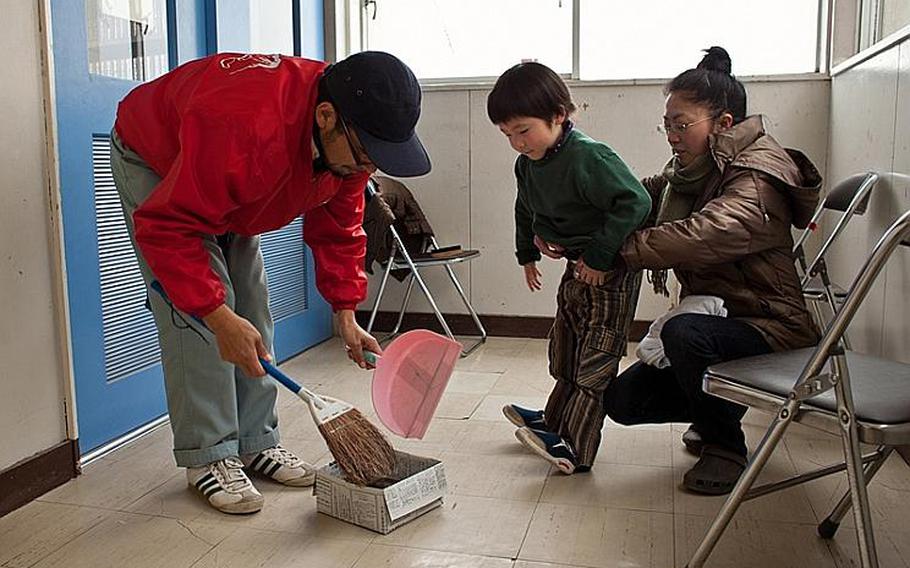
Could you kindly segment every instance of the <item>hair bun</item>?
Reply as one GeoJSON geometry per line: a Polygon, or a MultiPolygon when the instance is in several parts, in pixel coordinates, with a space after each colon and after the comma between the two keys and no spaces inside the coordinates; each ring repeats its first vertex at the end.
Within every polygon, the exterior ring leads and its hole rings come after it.
{"type": "Polygon", "coordinates": [[[703,50],[706,54],[696,68],[719,72],[726,74],[731,74],[732,68],[732,64],[731,59],[728,53],[724,48],[717,46],[713,46],[708,49],[703,50]]]}

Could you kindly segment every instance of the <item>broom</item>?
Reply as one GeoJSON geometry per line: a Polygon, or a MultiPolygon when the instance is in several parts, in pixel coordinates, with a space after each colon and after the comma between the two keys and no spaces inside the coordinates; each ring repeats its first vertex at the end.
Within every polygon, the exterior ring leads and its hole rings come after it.
{"type": "MultiPolygon", "coordinates": [[[[331,397],[319,395],[296,382],[266,360],[260,358],[260,362],[267,373],[307,403],[309,410],[317,426],[336,462],[348,480],[358,485],[367,485],[392,475],[396,459],[394,451],[384,435],[355,408],[348,403],[331,397]]],[[[151,285],[173,309],[172,304],[158,281],[152,281],[151,285]]],[[[194,320],[208,329],[202,320],[193,316],[194,320]]]]}
{"type": "Polygon", "coordinates": [[[274,378],[306,402],[321,434],[325,440],[335,460],[349,481],[359,485],[367,485],[392,475],[396,460],[394,451],[384,435],[355,408],[348,403],[331,397],[317,394],[298,384],[270,363],[260,359],[263,368],[274,378]]]}

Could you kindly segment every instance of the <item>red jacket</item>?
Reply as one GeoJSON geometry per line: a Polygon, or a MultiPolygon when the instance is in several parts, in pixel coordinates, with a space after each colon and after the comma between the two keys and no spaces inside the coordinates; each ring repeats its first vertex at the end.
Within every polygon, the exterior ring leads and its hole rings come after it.
{"type": "Polygon", "coordinates": [[[168,74],[134,89],[118,106],[116,129],[124,143],[140,155],[162,179],[151,195],[134,213],[135,237],[142,254],[178,309],[203,318],[225,301],[225,289],[210,265],[202,237],[230,232],[250,236],[277,229],[304,214],[304,239],[314,252],[317,288],[335,310],[352,309],[366,297],[366,279],[363,268],[366,238],[362,226],[366,173],[342,178],[325,171],[314,175],[311,146],[318,82],[326,66],[323,62],[273,55],[218,54],[184,64],[168,74]]]}

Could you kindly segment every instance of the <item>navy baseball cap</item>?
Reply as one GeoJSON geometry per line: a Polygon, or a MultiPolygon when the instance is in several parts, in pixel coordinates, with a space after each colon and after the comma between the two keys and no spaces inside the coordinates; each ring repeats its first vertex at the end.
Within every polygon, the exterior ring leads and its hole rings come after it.
{"type": "Polygon", "coordinates": [[[325,85],[333,103],[349,125],[353,127],[370,160],[384,173],[398,177],[412,177],[427,174],[431,168],[429,156],[415,133],[415,127],[420,116],[421,89],[412,71],[400,60],[391,54],[375,51],[365,51],[353,55],[327,68],[324,74],[325,85]]]}

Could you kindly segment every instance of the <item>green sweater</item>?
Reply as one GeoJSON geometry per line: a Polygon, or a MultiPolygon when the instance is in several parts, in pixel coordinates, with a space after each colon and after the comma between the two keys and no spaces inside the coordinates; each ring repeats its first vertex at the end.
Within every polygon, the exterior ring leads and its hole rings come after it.
{"type": "Polygon", "coordinates": [[[516,255],[521,265],[540,260],[541,254],[532,241],[535,234],[547,242],[563,246],[573,255],[580,254],[586,265],[601,271],[611,269],[616,254],[629,234],[639,227],[652,208],[650,197],[640,182],[621,158],[606,144],[596,141],[576,129],[570,132],[561,149],[554,154],[536,162],[521,154],[514,165],[518,189],[515,207],[516,255]]]}

